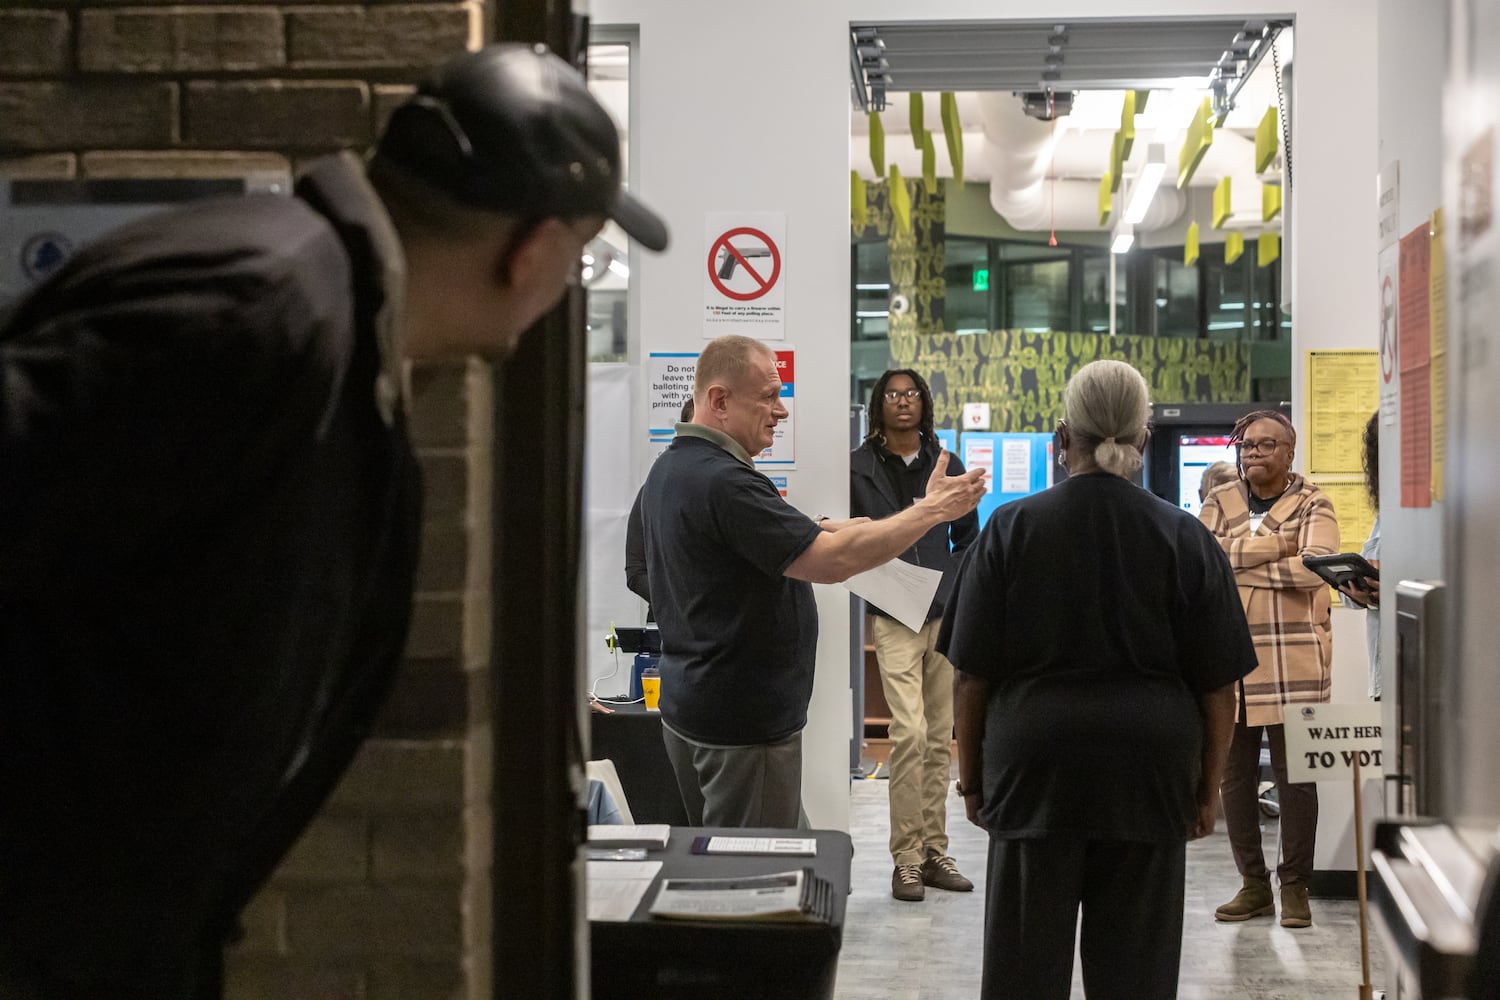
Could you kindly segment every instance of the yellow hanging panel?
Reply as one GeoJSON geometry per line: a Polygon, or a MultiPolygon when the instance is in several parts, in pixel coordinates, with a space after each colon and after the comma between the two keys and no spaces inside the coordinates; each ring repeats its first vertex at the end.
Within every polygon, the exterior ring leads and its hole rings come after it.
{"type": "Polygon", "coordinates": [[[895,228],[904,233],[911,234],[912,228],[910,195],[898,167],[893,163],[889,169],[888,183],[890,204],[895,228]]]}
{"type": "Polygon", "coordinates": [[[1212,207],[1212,224],[1215,229],[1222,228],[1231,215],[1231,176],[1224,176],[1215,187],[1213,194],[1212,207]]]}
{"type": "Polygon", "coordinates": [[[1224,245],[1224,258],[1226,264],[1231,264],[1238,260],[1244,251],[1244,238],[1241,232],[1231,232],[1227,235],[1224,245]]]}

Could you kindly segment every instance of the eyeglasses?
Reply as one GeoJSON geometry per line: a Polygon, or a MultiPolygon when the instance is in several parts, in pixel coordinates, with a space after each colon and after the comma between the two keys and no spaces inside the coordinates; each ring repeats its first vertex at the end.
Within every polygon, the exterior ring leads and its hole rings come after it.
{"type": "Polygon", "coordinates": [[[1264,438],[1256,440],[1243,439],[1239,444],[1241,452],[1250,454],[1274,452],[1279,447],[1290,443],[1272,438],[1264,438]]]}
{"type": "Polygon", "coordinates": [[[887,390],[883,392],[883,398],[889,402],[895,402],[902,398],[910,400],[916,400],[920,398],[921,394],[917,388],[911,388],[903,390],[887,390]]]}
{"type": "Polygon", "coordinates": [[[604,239],[596,238],[583,249],[580,259],[575,264],[569,276],[569,284],[587,288],[599,283],[612,272],[623,280],[629,278],[629,269],[621,252],[604,239]]]}

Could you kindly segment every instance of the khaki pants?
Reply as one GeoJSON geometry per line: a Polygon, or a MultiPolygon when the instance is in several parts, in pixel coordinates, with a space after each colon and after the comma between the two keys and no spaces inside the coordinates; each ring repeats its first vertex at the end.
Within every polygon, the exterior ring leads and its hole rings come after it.
{"type": "Polygon", "coordinates": [[[933,650],[941,620],[930,621],[917,633],[900,623],[877,615],[872,618],[872,633],[885,696],[891,711],[890,737],[892,742],[889,776],[890,825],[890,851],[896,864],[920,864],[928,850],[947,854],[946,811],[953,730],[953,669],[947,659],[933,650]]]}

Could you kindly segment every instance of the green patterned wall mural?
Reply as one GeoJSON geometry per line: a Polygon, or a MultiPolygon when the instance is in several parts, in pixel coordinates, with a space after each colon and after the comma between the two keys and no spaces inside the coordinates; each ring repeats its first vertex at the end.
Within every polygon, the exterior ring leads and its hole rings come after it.
{"type": "Polygon", "coordinates": [[[1067,379],[1083,365],[1101,358],[1121,359],[1140,369],[1151,387],[1152,399],[1165,402],[1237,402],[1249,400],[1249,349],[1246,343],[1081,333],[1038,333],[1011,331],[958,335],[946,332],[928,335],[904,331],[898,334],[893,324],[890,346],[893,367],[909,367],[925,375],[933,391],[935,426],[957,428],[964,402],[988,402],[991,409],[991,431],[1051,431],[1062,414],[1062,395],[1067,379]]]}
{"type": "Polygon", "coordinates": [[[908,233],[896,230],[892,219],[888,182],[866,183],[867,224],[853,233],[856,240],[884,238],[889,245],[891,296],[902,295],[912,306],[905,314],[890,316],[891,336],[940,333],[944,327],[944,301],[946,289],[944,278],[945,202],[941,184],[935,193],[929,193],[921,181],[902,181],[911,200],[912,230],[908,233]]]}
{"type": "Polygon", "coordinates": [[[912,202],[912,232],[902,232],[894,228],[887,181],[865,183],[866,222],[853,230],[855,240],[886,239],[889,244],[891,295],[903,294],[912,306],[905,314],[890,316],[890,367],[909,367],[927,376],[934,394],[935,426],[958,428],[964,402],[989,402],[992,431],[1051,431],[1061,414],[1062,390],[1073,371],[1098,358],[1118,358],[1137,366],[1151,386],[1153,399],[1165,402],[1241,402],[1250,400],[1250,351],[1247,343],[1171,338],[1137,337],[1088,333],[999,331],[959,336],[944,329],[946,181],[930,194],[920,180],[903,182],[912,202]]]}

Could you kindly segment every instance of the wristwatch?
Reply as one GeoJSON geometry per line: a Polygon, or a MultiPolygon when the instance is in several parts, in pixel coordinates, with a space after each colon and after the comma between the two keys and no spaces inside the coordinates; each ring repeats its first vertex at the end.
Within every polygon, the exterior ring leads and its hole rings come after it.
{"type": "Polygon", "coordinates": [[[974,795],[980,794],[981,789],[976,788],[972,789],[965,789],[961,780],[955,781],[955,789],[957,793],[961,798],[965,798],[974,795]]]}

